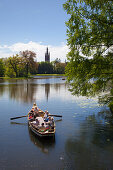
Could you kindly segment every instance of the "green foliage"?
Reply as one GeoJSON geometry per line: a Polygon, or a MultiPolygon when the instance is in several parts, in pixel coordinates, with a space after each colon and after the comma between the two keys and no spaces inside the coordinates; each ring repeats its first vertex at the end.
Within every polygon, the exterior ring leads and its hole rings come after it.
{"type": "Polygon", "coordinates": [[[32,51],[29,51],[28,50],[20,52],[21,59],[22,63],[24,66],[24,76],[27,77],[28,77],[29,73],[34,73],[36,70],[36,66],[37,66],[35,61],[36,55],[37,54],[32,51]]]}
{"type": "Polygon", "coordinates": [[[8,58],[6,62],[6,70],[5,74],[10,77],[28,77],[30,73],[36,73],[37,68],[37,64],[34,60],[34,59],[36,56],[36,54],[34,52],[26,50],[27,51],[20,52],[20,55],[16,54],[15,56],[11,57],[8,58]]]}
{"type": "Polygon", "coordinates": [[[38,73],[41,74],[52,74],[53,72],[53,65],[51,63],[47,62],[43,62],[39,63],[38,69],[38,73]]]}
{"type": "Polygon", "coordinates": [[[56,58],[52,63],[54,68],[54,73],[57,74],[65,74],[65,69],[66,63],[61,63],[61,62],[60,58],[56,58]]]}
{"type": "Polygon", "coordinates": [[[15,78],[16,76],[16,75],[12,67],[8,66],[10,67],[6,67],[6,70],[5,75],[11,78],[15,78]]]}
{"type": "Polygon", "coordinates": [[[64,63],[56,63],[54,68],[54,72],[57,74],[65,74],[65,68],[66,64],[64,63]]]}
{"type": "MultiPolygon", "coordinates": [[[[64,3],[64,8],[69,16],[69,20],[66,22],[67,28],[67,34],[68,38],[67,41],[70,51],[67,56],[68,62],[66,69],[66,74],[68,77],[68,81],[72,85],[70,90],[75,94],[86,95],[93,95],[97,94],[101,92],[110,91],[109,97],[113,95],[112,91],[113,87],[113,1],[99,0],[67,0],[65,4],[64,3]]],[[[108,100],[108,94],[106,98],[109,104],[112,100],[112,98],[108,100]]]]}
{"type": "Polygon", "coordinates": [[[5,66],[3,60],[4,59],[0,59],[0,77],[3,77],[5,72],[5,66]]]}
{"type": "Polygon", "coordinates": [[[113,112],[113,101],[111,101],[108,106],[109,106],[112,112],[113,112]]]}
{"type": "MultiPolygon", "coordinates": [[[[16,74],[13,74],[17,77],[19,77],[19,71],[20,59],[18,55],[18,54],[12,57],[9,57],[7,63],[8,61],[8,66],[7,73],[7,75],[9,70],[9,72],[13,72],[16,74]],[[13,71],[10,71],[11,70],[13,71]]],[[[11,75],[12,77],[12,74],[11,75]]]]}

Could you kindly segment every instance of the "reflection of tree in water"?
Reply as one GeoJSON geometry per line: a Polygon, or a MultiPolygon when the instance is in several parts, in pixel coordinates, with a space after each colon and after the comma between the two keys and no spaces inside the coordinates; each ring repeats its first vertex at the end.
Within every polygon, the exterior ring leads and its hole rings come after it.
{"type": "Polygon", "coordinates": [[[45,84],[45,95],[47,99],[48,102],[48,99],[50,91],[50,84],[45,84]]]}
{"type": "Polygon", "coordinates": [[[44,84],[45,88],[45,95],[47,100],[47,102],[50,94],[50,89],[52,89],[53,91],[53,88],[56,92],[60,91],[60,89],[61,87],[66,88],[66,84],[65,83],[63,84],[56,83],[54,84],[44,84]]]}
{"type": "Polygon", "coordinates": [[[9,92],[10,98],[13,98],[20,101],[22,100],[24,102],[32,102],[33,100],[33,96],[35,95],[33,95],[35,91],[36,87],[35,89],[35,85],[29,84],[20,84],[22,85],[18,84],[14,85],[16,84],[12,85],[9,85],[9,92]]]}
{"type": "Polygon", "coordinates": [[[89,120],[88,120],[90,125],[90,122],[92,122],[93,125],[93,122],[95,123],[93,126],[95,127],[95,132],[93,136],[92,142],[98,146],[100,146],[100,147],[107,147],[109,142],[109,145],[113,143],[113,114],[109,110],[105,110],[98,113],[98,115],[97,116],[89,117],[89,120]],[[97,124],[97,126],[94,125],[97,124]],[[92,120],[94,121],[92,122],[92,120]],[[100,122],[99,122],[100,119],[100,122]]]}
{"type": "Polygon", "coordinates": [[[37,84],[33,84],[33,80],[34,82],[33,78],[32,80],[8,80],[4,83],[5,82],[1,82],[5,84],[1,84],[0,87],[0,92],[1,94],[6,93],[10,95],[8,96],[12,99],[16,99],[18,101],[22,101],[26,103],[30,103],[33,102],[33,98],[35,93],[36,93],[37,89],[37,84]]]}
{"type": "Polygon", "coordinates": [[[1,82],[0,87],[0,96],[3,96],[5,87],[3,84],[5,81],[4,79],[0,78],[0,84],[1,82]]]}
{"type": "Polygon", "coordinates": [[[59,91],[61,87],[66,88],[68,86],[64,83],[60,84],[56,83],[55,85],[54,83],[54,89],[57,91],[59,91]]]}
{"type": "Polygon", "coordinates": [[[83,170],[92,169],[98,170],[103,169],[113,169],[113,116],[109,110],[105,110],[101,112],[100,112],[96,115],[94,115],[88,116],[84,122],[85,123],[80,124],[80,128],[79,137],[75,135],[75,139],[69,138],[66,143],[65,148],[67,156],[68,156],[67,161],[70,161],[73,166],[76,169],[85,169],[83,170]]]}
{"type": "Polygon", "coordinates": [[[55,144],[55,137],[45,138],[47,139],[39,137],[34,134],[30,129],[28,126],[29,134],[31,140],[34,144],[35,145],[44,153],[47,154],[50,152],[48,151],[52,149],[50,148],[53,148],[55,144]]]}
{"type": "Polygon", "coordinates": [[[50,89],[53,93],[54,91],[56,92],[60,91],[60,89],[62,89],[66,88],[66,87],[65,83],[61,84],[57,83],[53,84],[39,84],[38,85],[37,80],[33,79],[29,79],[27,80],[12,80],[2,81],[0,85],[0,95],[3,95],[5,93],[9,94],[9,97],[12,99],[16,99],[14,100],[21,101],[27,103],[32,103],[30,102],[36,101],[37,96],[39,97],[41,94],[41,98],[42,98],[46,97],[47,101],[49,99],[50,91],[50,89]],[[37,91],[38,93],[39,91],[39,95],[37,95],[37,91]],[[45,95],[44,92],[44,88],[45,90],[45,95]]]}
{"type": "Polygon", "coordinates": [[[4,92],[4,88],[6,88],[2,85],[0,85],[0,96],[3,96],[4,92]]]}
{"type": "Polygon", "coordinates": [[[60,84],[54,84],[54,89],[57,91],[61,90],[60,89],[60,84]]]}

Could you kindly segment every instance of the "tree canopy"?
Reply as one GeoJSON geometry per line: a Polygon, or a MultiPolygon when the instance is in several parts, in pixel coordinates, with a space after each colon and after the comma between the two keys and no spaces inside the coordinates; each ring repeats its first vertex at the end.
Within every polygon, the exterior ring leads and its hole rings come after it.
{"type": "Polygon", "coordinates": [[[22,61],[22,62],[24,66],[25,72],[25,76],[28,77],[28,73],[30,72],[34,72],[33,69],[34,67],[35,69],[34,65],[35,67],[35,63],[36,53],[35,52],[26,50],[27,51],[21,51],[20,54],[22,61]]]}
{"type": "Polygon", "coordinates": [[[103,1],[99,0],[67,0],[63,6],[69,16],[67,23],[66,21],[67,31],[67,43],[71,51],[67,54],[68,62],[66,69],[66,74],[71,85],[71,90],[74,94],[87,95],[94,95],[100,92],[105,91],[110,92],[104,95],[104,100],[100,100],[110,104],[113,102],[113,1],[109,0],[108,1],[104,0],[103,1]]]}
{"type": "Polygon", "coordinates": [[[28,77],[29,73],[31,74],[36,73],[37,69],[37,62],[35,61],[36,55],[34,52],[26,50],[27,51],[23,51],[19,53],[21,54],[16,54],[15,56],[9,57],[6,61],[6,67],[5,74],[10,77],[28,77]]]}
{"type": "Polygon", "coordinates": [[[53,67],[52,63],[46,62],[40,62],[38,68],[38,73],[41,74],[50,74],[51,73],[52,75],[53,71],[53,67]]]}
{"type": "Polygon", "coordinates": [[[5,66],[3,60],[4,59],[0,59],[0,77],[3,77],[5,72],[5,66]]]}

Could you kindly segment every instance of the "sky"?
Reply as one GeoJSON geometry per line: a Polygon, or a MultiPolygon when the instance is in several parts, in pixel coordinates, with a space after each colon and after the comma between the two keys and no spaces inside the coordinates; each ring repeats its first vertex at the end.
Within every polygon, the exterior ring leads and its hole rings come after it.
{"type": "Polygon", "coordinates": [[[0,58],[2,58],[12,56],[22,51],[26,50],[30,50],[34,51],[37,55],[37,61],[44,61],[45,59],[45,54],[47,46],[49,48],[50,56],[50,60],[52,61],[56,59],[56,58],[60,58],[62,62],[66,60],[66,55],[68,52],[68,48],[66,44],[66,38],[67,40],[66,31],[67,27],[66,29],[65,21],[67,21],[67,17],[68,17],[65,11],[64,10],[62,4],[67,0],[0,0],[0,58]]]}

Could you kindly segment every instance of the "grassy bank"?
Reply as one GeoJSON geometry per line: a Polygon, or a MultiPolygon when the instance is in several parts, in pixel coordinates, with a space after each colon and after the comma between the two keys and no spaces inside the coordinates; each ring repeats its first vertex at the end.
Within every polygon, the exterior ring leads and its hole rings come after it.
{"type": "Polygon", "coordinates": [[[0,79],[28,79],[33,77],[27,77],[29,78],[23,77],[14,78],[6,77],[0,77],[0,79]]]}
{"type": "Polygon", "coordinates": [[[36,75],[31,75],[28,77],[20,77],[16,78],[4,77],[0,77],[0,79],[26,79],[33,78],[35,76],[46,76],[44,77],[49,76],[60,76],[64,77],[66,75],[64,74],[34,74],[36,75]]]}
{"type": "Polygon", "coordinates": [[[36,74],[34,75],[30,75],[33,76],[65,76],[65,74],[36,74]]]}

